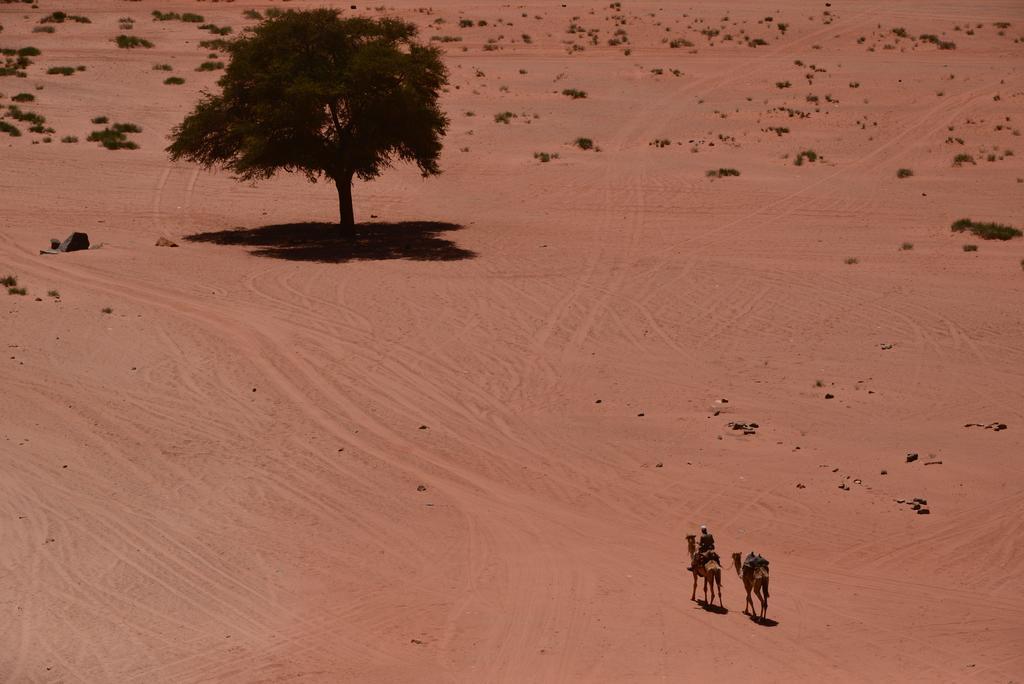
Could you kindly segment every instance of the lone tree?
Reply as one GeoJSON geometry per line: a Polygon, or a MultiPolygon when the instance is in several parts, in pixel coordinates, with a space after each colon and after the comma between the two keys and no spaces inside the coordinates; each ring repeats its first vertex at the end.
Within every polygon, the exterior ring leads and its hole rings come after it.
{"type": "Polygon", "coordinates": [[[439,49],[417,43],[415,25],[395,19],[341,18],[337,10],[318,9],[287,12],[265,21],[226,45],[231,60],[219,83],[221,94],[205,93],[193,111],[173,129],[167,150],[173,160],[186,159],[208,167],[218,166],[234,172],[243,182],[271,178],[278,170],[302,172],[311,183],[324,176],[337,185],[341,228],[350,232],[355,226],[352,198],[352,179],[372,180],[396,160],[416,163],[424,177],[441,173],[437,163],[448,121],[438,104],[439,91],[448,81],[439,49]]]}

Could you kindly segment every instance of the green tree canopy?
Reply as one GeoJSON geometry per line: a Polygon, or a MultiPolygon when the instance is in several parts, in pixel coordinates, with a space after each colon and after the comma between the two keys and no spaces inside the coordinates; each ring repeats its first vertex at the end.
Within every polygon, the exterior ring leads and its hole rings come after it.
{"type": "Polygon", "coordinates": [[[339,194],[340,227],[351,230],[354,226],[351,188],[353,179],[372,180],[397,160],[415,163],[425,177],[440,173],[438,160],[448,120],[438,105],[439,92],[448,80],[439,49],[416,42],[416,26],[398,19],[341,18],[337,9],[289,11],[261,23],[228,44],[230,63],[219,82],[220,94],[207,93],[171,134],[170,157],[228,169],[245,181],[269,178],[280,170],[303,173],[311,183],[324,176],[334,181],[339,194]]]}

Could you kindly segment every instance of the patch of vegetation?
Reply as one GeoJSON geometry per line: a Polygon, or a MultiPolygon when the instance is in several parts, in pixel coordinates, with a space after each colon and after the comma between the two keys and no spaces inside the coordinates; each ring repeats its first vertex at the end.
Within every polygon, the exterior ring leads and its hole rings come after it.
{"type": "Polygon", "coordinates": [[[55,11],[39,20],[39,24],[58,23],[63,23],[67,21],[86,24],[91,23],[91,20],[87,17],[79,15],[70,15],[61,11],[55,11]]]}
{"type": "Polygon", "coordinates": [[[163,12],[159,10],[153,10],[151,14],[154,21],[164,21],[181,20],[181,15],[176,12],[163,12]]]}
{"type": "Polygon", "coordinates": [[[8,287],[7,291],[9,295],[17,295],[22,296],[27,295],[27,289],[23,287],[8,287]]]}
{"type": "Polygon", "coordinates": [[[579,137],[573,142],[576,146],[583,150],[591,150],[594,146],[592,139],[583,137],[579,137]]]}
{"type": "Polygon", "coordinates": [[[69,135],[63,137],[60,139],[61,143],[78,143],[78,136],[69,135]]]}
{"type": "Polygon", "coordinates": [[[460,28],[468,28],[473,26],[474,22],[469,19],[461,19],[458,24],[460,28]]]}
{"type": "Polygon", "coordinates": [[[445,43],[460,42],[464,39],[460,36],[442,35],[433,35],[430,40],[433,41],[445,43]]]}
{"type": "Polygon", "coordinates": [[[738,170],[731,168],[720,168],[716,170],[714,169],[706,172],[706,177],[719,178],[731,176],[740,176],[740,172],[738,170]]]}
{"type": "Polygon", "coordinates": [[[972,155],[964,153],[960,153],[954,157],[953,164],[954,167],[958,167],[962,166],[967,163],[976,164],[975,160],[972,155]]]}
{"type": "Polygon", "coordinates": [[[60,294],[58,290],[52,289],[47,292],[47,296],[51,297],[55,299],[60,299],[60,294]]]}
{"type": "Polygon", "coordinates": [[[955,43],[948,41],[944,41],[934,34],[921,34],[919,37],[920,40],[937,45],[940,50],[951,50],[956,48],[955,43]]]}
{"type": "Polygon", "coordinates": [[[101,309],[101,312],[105,314],[112,314],[114,310],[110,307],[105,307],[101,309]]]}
{"type": "Polygon", "coordinates": [[[185,79],[177,76],[173,76],[165,79],[163,82],[166,85],[180,85],[185,83],[185,79]]]}
{"type": "Polygon", "coordinates": [[[693,47],[694,44],[690,41],[682,38],[677,38],[669,41],[669,47],[675,49],[683,47],[693,47]]]}
{"type": "Polygon", "coordinates": [[[200,14],[190,13],[186,12],[181,15],[181,21],[188,23],[201,23],[205,21],[204,17],[200,14]]]}
{"type": "Polygon", "coordinates": [[[50,75],[58,75],[69,76],[74,74],[76,70],[74,67],[64,66],[58,67],[52,67],[48,69],[46,73],[50,75]]]}
{"type": "Polygon", "coordinates": [[[776,133],[779,137],[790,132],[790,130],[788,127],[775,126],[769,127],[764,130],[776,133]]]}
{"type": "Polygon", "coordinates": [[[518,115],[510,111],[506,111],[495,115],[493,120],[497,123],[509,124],[512,118],[518,118],[518,115]]]}
{"type": "Polygon", "coordinates": [[[45,117],[34,112],[21,110],[17,105],[8,105],[8,116],[18,121],[28,122],[35,125],[43,125],[46,121],[45,117]]]}
{"type": "Polygon", "coordinates": [[[902,179],[905,178],[912,177],[914,174],[912,170],[908,168],[899,168],[896,174],[898,178],[902,179]]]}
{"type": "Polygon", "coordinates": [[[221,35],[221,36],[230,34],[234,30],[229,26],[220,27],[211,23],[201,24],[199,28],[210,32],[216,35],[221,35]]]}
{"type": "Polygon", "coordinates": [[[951,225],[951,229],[955,232],[963,232],[967,231],[983,239],[990,240],[1001,240],[1005,241],[1013,238],[1022,236],[1022,230],[1013,227],[992,222],[976,222],[970,219],[964,218],[956,221],[951,225]]]}
{"type": "Polygon", "coordinates": [[[783,89],[788,88],[792,85],[790,81],[786,80],[787,81],[779,81],[775,83],[775,86],[779,89],[783,89]]]}
{"type": "Polygon", "coordinates": [[[533,156],[541,162],[546,163],[554,159],[558,159],[559,157],[558,153],[535,152],[533,156]]]}
{"type": "Polygon", "coordinates": [[[563,89],[561,94],[569,97],[573,99],[583,99],[587,97],[587,92],[573,88],[566,88],[568,89],[563,89]]]}
{"type": "Polygon", "coordinates": [[[135,36],[122,34],[117,36],[114,40],[118,47],[124,49],[131,49],[140,47],[147,48],[153,48],[154,44],[148,40],[135,36]]]}
{"type": "Polygon", "coordinates": [[[162,71],[172,71],[173,69],[172,65],[168,64],[155,64],[152,68],[153,70],[162,71]]]}
{"type": "Polygon", "coordinates": [[[654,146],[658,148],[663,148],[671,145],[671,140],[667,139],[655,139],[649,143],[649,146],[654,146]]]}
{"type": "Polygon", "coordinates": [[[199,47],[209,50],[226,51],[230,45],[229,40],[219,39],[211,39],[209,40],[204,40],[199,42],[199,47]]]}
{"type": "Polygon", "coordinates": [[[41,26],[36,26],[32,28],[32,33],[41,33],[52,34],[56,31],[55,27],[47,25],[41,26]]]}
{"type": "Polygon", "coordinates": [[[854,265],[859,263],[859,259],[855,257],[847,257],[844,261],[845,264],[850,265],[854,265]]]}
{"type": "Polygon", "coordinates": [[[107,116],[98,116],[91,119],[91,123],[99,125],[106,124],[109,120],[107,116]]]}
{"type": "Polygon", "coordinates": [[[794,164],[798,166],[802,166],[805,159],[809,162],[815,162],[819,159],[819,155],[813,150],[803,150],[794,158],[794,164]]]}
{"type": "Polygon", "coordinates": [[[130,123],[115,123],[110,126],[98,131],[94,131],[88,136],[87,140],[91,142],[97,142],[107,149],[113,150],[126,149],[132,150],[138,149],[138,145],[134,142],[128,139],[127,135],[131,133],[137,133],[142,131],[141,127],[130,123]]]}
{"type": "Polygon", "coordinates": [[[902,251],[908,251],[913,249],[914,245],[913,243],[909,242],[903,242],[900,247],[901,252],[902,251]]]}
{"type": "Polygon", "coordinates": [[[963,244],[962,248],[964,252],[975,252],[978,250],[978,246],[974,244],[963,244]]]}
{"type": "Polygon", "coordinates": [[[17,277],[12,275],[7,275],[0,279],[0,286],[7,287],[12,287],[17,286],[17,277]]]}
{"type": "Polygon", "coordinates": [[[0,133],[7,133],[11,137],[21,137],[21,132],[17,127],[10,123],[4,120],[0,120],[0,133]]]}
{"type": "Polygon", "coordinates": [[[30,93],[21,92],[11,97],[12,101],[17,102],[31,102],[35,100],[35,96],[30,93]]]}
{"type": "Polygon", "coordinates": [[[259,10],[252,9],[248,9],[243,11],[243,17],[247,19],[256,20],[262,20],[263,16],[259,10]]]}
{"type": "Polygon", "coordinates": [[[196,69],[196,71],[212,71],[219,70],[224,68],[224,63],[220,61],[207,61],[199,65],[196,69]]]}

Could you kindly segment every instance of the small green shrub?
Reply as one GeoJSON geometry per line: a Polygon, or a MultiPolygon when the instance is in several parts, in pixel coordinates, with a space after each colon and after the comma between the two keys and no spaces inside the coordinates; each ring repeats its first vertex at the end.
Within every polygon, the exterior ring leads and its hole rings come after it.
{"type": "Polygon", "coordinates": [[[17,127],[10,123],[4,120],[0,120],[0,133],[6,133],[12,137],[21,137],[21,131],[17,127]]]}
{"type": "Polygon", "coordinates": [[[912,170],[908,168],[900,168],[897,172],[897,177],[901,179],[911,177],[914,175],[912,170]]]}
{"type": "Polygon", "coordinates": [[[573,99],[583,99],[587,97],[587,92],[573,88],[567,88],[562,91],[562,94],[569,97],[573,99]]]}
{"type": "Polygon", "coordinates": [[[141,47],[146,48],[153,48],[154,44],[148,40],[135,36],[126,35],[122,34],[117,36],[114,41],[119,48],[128,49],[141,47]]]}
{"type": "Polygon", "coordinates": [[[913,243],[909,242],[903,242],[899,248],[903,251],[908,251],[913,249],[914,245],[913,243]]]}
{"type": "Polygon", "coordinates": [[[220,27],[211,23],[203,24],[198,28],[211,32],[216,35],[227,35],[231,33],[233,29],[229,26],[220,27]]]}
{"type": "Polygon", "coordinates": [[[779,81],[775,83],[775,86],[779,89],[783,89],[788,88],[792,85],[790,81],[786,80],[787,81],[779,81]]]}
{"type": "Polygon", "coordinates": [[[7,287],[12,287],[17,285],[17,277],[12,275],[7,275],[0,279],[0,286],[7,287]]]}
{"type": "Polygon", "coordinates": [[[978,246],[974,244],[963,244],[962,248],[964,252],[974,252],[978,250],[978,246]]]}
{"type": "Polygon", "coordinates": [[[163,82],[166,85],[180,85],[185,83],[185,79],[177,76],[173,76],[165,79],[163,82]]]}
{"type": "Polygon", "coordinates": [[[848,257],[844,260],[847,265],[854,265],[859,263],[859,259],[855,257],[848,257]]]}
{"type": "Polygon", "coordinates": [[[174,12],[163,12],[159,10],[153,10],[151,13],[154,21],[164,21],[181,20],[181,14],[174,12]]]}
{"type": "Polygon", "coordinates": [[[35,100],[35,96],[30,93],[26,93],[22,92],[11,97],[12,101],[17,102],[31,102],[35,100]]]}
{"type": "Polygon", "coordinates": [[[52,34],[56,31],[55,27],[51,26],[36,26],[32,28],[32,33],[41,33],[52,34]]]}
{"type": "Polygon", "coordinates": [[[460,28],[468,28],[474,26],[474,21],[467,19],[461,19],[458,24],[460,28]]]}
{"type": "Polygon", "coordinates": [[[254,20],[262,20],[263,16],[258,10],[252,9],[248,9],[243,11],[244,18],[254,20]]]}
{"type": "Polygon", "coordinates": [[[155,64],[152,68],[153,70],[162,71],[172,71],[173,69],[172,65],[168,64],[155,64]]]}
{"type": "Polygon", "coordinates": [[[108,123],[109,120],[107,116],[98,116],[91,119],[91,123],[100,125],[108,123]]]}
{"type": "Polygon", "coordinates": [[[794,160],[794,164],[798,166],[802,166],[805,159],[809,162],[816,162],[820,156],[813,150],[804,150],[799,153],[794,160]]]}
{"type": "Polygon", "coordinates": [[[541,162],[546,163],[554,159],[558,159],[559,157],[558,153],[535,152],[533,156],[541,162]]]}
{"type": "Polygon", "coordinates": [[[55,11],[39,20],[39,24],[58,23],[63,23],[66,21],[87,24],[92,22],[88,17],[77,15],[69,15],[61,11],[55,11]]]}
{"type": "Polygon", "coordinates": [[[112,150],[127,149],[131,150],[138,149],[138,145],[134,142],[128,139],[127,134],[141,132],[141,127],[130,123],[115,123],[104,129],[90,133],[87,140],[91,142],[99,142],[104,148],[112,150]]]}
{"type": "Polygon", "coordinates": [[[965,218],[955,221],[951,226],[951,230],[955,232],[963,232],[967,231],[983,239],[990,240],[1007,240],[1024,235],[1021,230],[1013,227],[992,222],[976,222],[970,219],[965,218]]]}
{"type": "Polygon", "coordinates": [[[19,288],[20,287],[8,287],[7,291],[9,295],[17,295],[22,296],[27,295],[27,289],[23,287],[19,288]]]}
{"type": "Polygon", "coordinates": [[[507,111],[494,115],[494,121],[498,123],[509,124],[512,118],[517,118],[516,114],[512,112],[507,111]]]}
{"type": "Polygon", "coordinates": [[[76,70],[74,67],[63,66],[59,67],[52,67],[48,69],[46,73],[50,75],[58,75],[69,76],[74,74],[76,70]]]}
{"type": "Polygon", "coordinates": [[[77,143],[78,141],[77,136],[69,135],[70,136],[64,136],[59,140],[63,143],[77,143]]]}
{"type": "Polygon", "coordinates": [[[958,167],[962,166],[967,163],[976,164],[975,160],[972,155],[964,153],[960,153],[954,157],[953,164],[954,167],[958,167]]]}
{"type": "Polygon", "coordinates": [[[58,290],[52,289],[47,292],[47,296],[51,297],[55,299],[59,299],[60,298],[60,294],[58,290]]]}
{"type": "Polygon", "coordinates": [[[690,41],[682,38],[677,38],[670,41],[669,44],[670,48],[676,49],[683,47],[693,47],[694,44],[690,41]]]}
{"type": "Polygon", "coordinates": [[[591,150],[594,146],[592,139],[583,137],[579,137],[573,142],[576,146],[583,150],[591,150]]]}
{"type": "Polygon", "coordinates": [[[720,178],[732,176],[740,176],[740,172],[733,168],[721,168],[717,169],[713,169],[706,172],[706,177],[716,178],[720,178]]]}
{"type": "Polygon", "coordinates": [[[201,23],[205,21],[204,17],[201,15],[193,13],[183,13],[181,17],[181,21],[188,23],[201,23]]]}
{"type": "Polygon", "coordinates": [[[112,314],[114,310],[110,307],[105,307],[101,309],[101,312],[105,314],[112,314]]]}
{"type": "Polygon", "coordinates": [[[219,70],[224,68],[224,63],[220,61],[207,61],[199,65],[196,69],[196,71],[212,71],[219,70]]]}

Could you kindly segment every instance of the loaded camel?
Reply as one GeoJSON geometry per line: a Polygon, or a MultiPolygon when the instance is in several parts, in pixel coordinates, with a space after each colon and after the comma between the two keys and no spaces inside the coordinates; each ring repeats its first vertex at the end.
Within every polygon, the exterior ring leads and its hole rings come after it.
{"type": "Polygon", "coordinates": [[[741,553],[735,552],[732,557],[737,574],[741,576],[746,593],[746,603],[743,612],[755,619],[764,620],[768,603],[769,593],[769,570],[766,562],[756,562],[752,564],[741,564],[741,553]],[[757,595],[761,605],[760,616],[756,614],[751,596],[752,592],[757,595]],[[750,612],[746,611],[749,605],[750,612]]]}
{"type": "Polygon", "coordinates": [[[701,559],[701,563],[697,562],[696,536],[692,534],[686,536],[688,550],[691,560],[691,571],[693,575],[693,588],[690,600],[696,600],[695,596],[698,575],[704,579],[704,599],[706,605],[714,605],[715,589],[717,584],[719,604],[723,609],[721,582],[721,566],[718,561],[717,554],[707,559],[701,559]],[[710,586],[711,592],[711,603],[708,602],[708,590],[710,586]]]}

